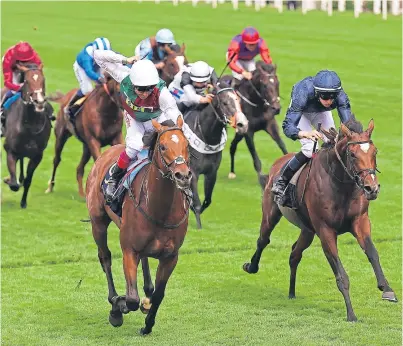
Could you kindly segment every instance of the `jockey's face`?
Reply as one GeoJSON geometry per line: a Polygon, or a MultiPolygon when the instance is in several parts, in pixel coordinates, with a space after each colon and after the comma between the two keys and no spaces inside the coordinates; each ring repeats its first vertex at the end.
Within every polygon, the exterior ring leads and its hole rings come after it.
{"type": "Polygon", "coordinates": [[[334,99],[331,99],[325,100],[321,98],[319,98],[320,103],[325,107],[328,108],[331,106],[334,101],[334,99]]]}
{"type": "Polygon", "coordinates": [[[321,92],[320,92],[316,95],[318,95],[320,103],[325,107],[327,108],[331,106],[333,104],[334,100],[337,97],[337,93],[331,92],[333,93],[325,92],[327,93],[321,92]]]}
{"type": "Polygon", "coordinates": [[[246,48],[250,51],[252,51],[256,49],[257,45],[258,44],[245,44],[246,48]]]}
{"type": "Polygon", "coordinates": [[[193,82],[193,84],[195,88],[201,88],[199,89],[204,88],[207,86],[207,82],[193,82]]]}
{"type": "Polygon", "coordinates": [[[158,43],[158,48],[165,52],[166,52],[167,48],[168,46],[169,48],[170,44],[164,43],[158,43]]]}
{"type": "Polygon", "coordinates": [[[152,86],[148,87],[134,87],[134,90],[137,95],[140,99],[146,99],[152,92],[155,86],[152,86]]]}

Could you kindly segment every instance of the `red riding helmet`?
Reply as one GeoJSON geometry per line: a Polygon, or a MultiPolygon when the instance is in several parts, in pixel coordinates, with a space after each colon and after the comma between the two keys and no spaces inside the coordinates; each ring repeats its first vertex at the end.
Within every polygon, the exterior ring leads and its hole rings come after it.
{"type": "Polygon", "coordinates": [[[15,60],[22,61],[29,61],[34,58],[35,53],[34,52],[33,48],[31,46],[28,42],[19,42],[15,47],[15,60]]]}
{"type": "Polygon", "coordinates": [[[242,33],[242,41],[247,44],[257,44],[260,38],[259,33],[255,28],[251,27],[248,27],[244,29],[242,33]]]}

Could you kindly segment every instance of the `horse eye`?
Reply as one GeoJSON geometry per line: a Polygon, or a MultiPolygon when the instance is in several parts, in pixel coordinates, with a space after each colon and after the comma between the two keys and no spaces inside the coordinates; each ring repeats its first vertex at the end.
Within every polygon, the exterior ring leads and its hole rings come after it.
{"type": "Polygon", "coordinates": [[[165,151],[168,149],[162,144],[160,144],[160,147],[161,151],[165,151]]]}
{"type": "Polygon", "coordinates": [[[352,152],[350,152],[351,159],[352,158],[356,158],[356,155],[352,152]]]}

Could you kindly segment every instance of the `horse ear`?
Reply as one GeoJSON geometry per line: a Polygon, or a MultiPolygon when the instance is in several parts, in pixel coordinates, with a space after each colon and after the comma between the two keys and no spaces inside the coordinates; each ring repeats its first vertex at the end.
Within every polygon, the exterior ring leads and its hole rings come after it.
{"type": "Polygon", "coordinates": [[[43,63],[41,63],[38,68],[38,69],[42,71],[43,69],[43,63]]]}
{"type": "Polygon", "coordinates": [[[182,43],[181,50],[182,55],[185,51],[186,47],[185,43],[182,43]]]}
{"type": "Polygon", "coordinates": [[[154,128],[155,128],[157,132],[161,132],[163,128],[161,124],[159,123],[154,119],[152,119],[152,124],[154,128]]]}
{"type": "Polygon", "coordinates": [[[372,118],[369,123],[368,128],[366,131],[368,134],[370,138],[372,133],[372,132],[374,128],[374,121],[372,118]]]}
{"type": "Polygon", "coordinates": [[[342,123],[341,124],[341,130],[343,134],[347,137],[351,137],[352,135],[351,131],[342,123]]]}
{"type": "Polygon", "coordinates": [[[177,124],[176,122],[177,128],[178,126],[181,130],[183,125],[183,120],[182,115],[180,115],[177,120],[177,124]]]}

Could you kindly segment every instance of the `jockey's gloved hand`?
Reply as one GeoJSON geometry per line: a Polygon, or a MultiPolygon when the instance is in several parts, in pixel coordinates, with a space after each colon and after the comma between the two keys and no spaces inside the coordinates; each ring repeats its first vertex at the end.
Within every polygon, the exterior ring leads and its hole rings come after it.
{"type": "Polygon", "coordinates": [[[101,84],[105,84],[106,82],[106,81],[105,77],[101,76],[98,78],[98,82],[101,84]]]}
{"type": "Polygon", "coordinates": [[[242,75],[245,79],[250,80],[252,79],[252,73],[248,71],[242,71],[242,75]]]}

